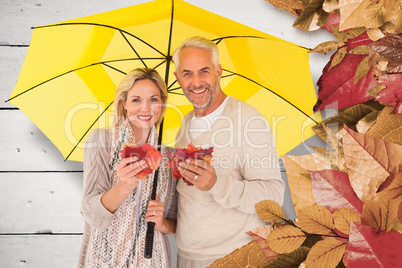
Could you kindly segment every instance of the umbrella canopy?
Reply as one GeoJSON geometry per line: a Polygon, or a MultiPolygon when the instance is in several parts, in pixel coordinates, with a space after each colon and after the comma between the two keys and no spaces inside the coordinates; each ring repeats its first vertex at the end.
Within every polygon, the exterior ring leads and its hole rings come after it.
{"type": "Polygon", "coordinates": [[[108,127],[111,122],[115,89],[125,74],[137,67],[146,67],[155,68],[165,79],[169,91],[168,106],[163,126],[163,143],[172,146],[182,118],[192,107],[182,92],[173,75],[174,68],[171,56],[175,48],[188,37],[199,35],[214,41],[220,49],[220,60],[223,70],[221,84],[226,94],[243,100],[257,108],[267,119],[274,133],[278,155],[284,154],[314,134],[310,127],[321,120],[320,115],[314,114],[312,108],[317,100],[310,72],[308,60],[308,49],[291,43],[217,15],[180,0],[156,0],[151,2],[63,22],[34,28],[30,46],[16,85],[8,101],[25,113],[58,148],[67,160],[82,161],[82,148],[88,134],[93,128],[108,127]]]}

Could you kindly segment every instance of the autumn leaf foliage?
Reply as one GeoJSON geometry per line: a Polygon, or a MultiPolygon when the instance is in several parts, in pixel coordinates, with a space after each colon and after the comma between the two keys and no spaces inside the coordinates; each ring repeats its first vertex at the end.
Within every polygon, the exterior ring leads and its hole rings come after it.
{"type": "Polygon", "coordinates": [[[167,166],[173,169],[173,177],[177,179],[182,179],[188,186],[192,186],[193,184],[187,180],[183,178],[178,169],[180,162],[184,162],[188,159],[198,159],[206,161],[206,162],[211,164],[212,160],[213,147],[206,149],[202,149],[200,146],[196,146],[190,142],[187,148],[177,149],[173,152],[168,152],[167,155],[169,159],[167,166]]]}
{"type": "Polygon", "coordinates": [[[147,143],[142,146],[138,146],[134,143],[130,143],[132,144],[127,144],[123,145],[120,154],[121,159],[134,156],[138,157],[138,161],[145,160],[149,167],[146,168],[136,175],[138,178],[143,179],[150,174],[160,166],[162,159],[162,154],[155,148],[151,145],[147,143]]]}

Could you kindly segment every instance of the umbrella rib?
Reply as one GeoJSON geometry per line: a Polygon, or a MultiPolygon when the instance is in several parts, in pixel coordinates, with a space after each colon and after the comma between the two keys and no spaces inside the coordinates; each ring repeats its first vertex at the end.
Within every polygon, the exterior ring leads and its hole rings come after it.
{"type": "Polygon", "coordinates": [[[33,27],[33,29],[45,28],[50,27],[60,26],[71,25],[89,25],[103,27],[109,28],[123,32],[135,38],[148,46],[153,49],[160,54],[165,57],[165,55],[153,46],[146,42],[140,38],[128,32],[113,26],[95,23],[61,23],[57,24],[47,25],[33,27]]]}
{"type": "Polygon", "coordinates": [[[141,57],[137,52],[130,42],[129,42],[127,38],[121,30],[120,32],[121,34],[131,48],[141,61],[143,65],[147,68],[148,68],[147,66],[141,57]]]}
{"type": "Polygon", "coordinates": [[[127,73],[123,72],[123,71],[118,69],[103,62],[101,63],[99,64],[101,64],[116,71],[121,73],[125,75],[127,75],[127,73]]]}
{"type": "Polygon", "coordinates": [[[286,99],[270,89],[251,79],[247,77],[240,74],[229,71],[230,70],[222,69],[228,72],[232,73],[241,77],[257,85],[258,85],[274,94],[285,101],[299,111],[307,117],[311,119],[311,120],[317,124],[318,124],[318,122],[312,118],[299,108],[286,99]]]}
{"type": "Polygon", "coordinates": [[[90,130],[95,124],[99,119],[113,103],[113,100],[102,112],[95,120],[91,125],[86,131],[84,134],[77,143],[67,156],[65,159],[65,160],[69,160],[68,159],[73,152],[81,142],[82,140],[87,134],[90,130]]]}
{"type": "MultiPolygon", "coordinates": [[[[225,39],[236,38],[253,38],[264,39],[268,40],[267,38],[258,36],[224,36],[226,37],[221,37],[210,40],[217,43],[215,44],[217,45],[222,41],[225,39]]],[[[298,47],[308,50],[308,51],[312,49],[299,45],[295,44],[298,47]]]]}

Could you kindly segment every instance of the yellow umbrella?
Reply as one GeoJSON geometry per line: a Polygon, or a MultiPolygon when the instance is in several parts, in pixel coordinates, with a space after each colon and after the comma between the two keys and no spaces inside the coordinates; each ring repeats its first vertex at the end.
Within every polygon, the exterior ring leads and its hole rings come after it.
{"type": "Polygon", "coordinates": [[[110,126],[114,94],[116,87],[124,75],[136,67],[154,67],[164,77],[169,89],[169,104],[163,126],[163,143],[174,146],[174,140],[182,118],[192,107],[178,87],[173,74],[174,68],[171,58],[174,49],[186,38],[197,35],[205,37],[216,42],[220,50],[220,61],[224,71],[221,83],[226,94],[239,98],[254,106],[268,119],[275,136],[278,155],[284,154],[314,134],[310,127],[322,120],[319,114],[314,114],[312,108],[316,102],[316,96],[308,64],[308,49],[283,40],[209,12],[180,0],[156,0],[151,2],[63,22],[34,28],[31,43],[18,80],[9,102],[21,109],[59,149],[67,160],[82,161],[82,148],[88,134],[93,128],[110,126]]]}

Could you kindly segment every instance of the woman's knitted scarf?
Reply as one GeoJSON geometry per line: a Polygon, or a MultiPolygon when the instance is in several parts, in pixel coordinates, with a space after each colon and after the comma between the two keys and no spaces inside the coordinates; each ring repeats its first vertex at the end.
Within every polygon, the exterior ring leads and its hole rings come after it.
{"type": "MultiPolygon", "coordinates": [[[[144,259],[145,240],[147,225],[145,218],[148,203],[151,197],[154,173],[141,180],[138,180],[137,188],[133,191],[114,213],[112,224],[108,229],[102,232],[94,229],[91,242],[92,246],[90,259],[91,267],[163,267],[170,266],[170,256],[165,256],[171,252],[166,252],[163,238],[161,232],[155,231],[153,253],[152,259],[144,259]]],[[[117,173],[116,168],[120,160],[120,152],[122,145],[135,142],[131,125],[127,119],[121,128],[117,129],[112,129],[112,137],[110,161],[110,166],[112,173],[112,188],[119,180],[117,173]]],[[[158,200],[165,200],[167,192],[165,180],[159,180],[157,190],[158,200]]],[[[157,145],[157,133],[154,126],[149,135],[147,142],[156,148],[157,145]]],[[[163,159],[159,173],[159,178],[168,178],[165,167],[166,153],[162,150],[163,159]]]]}

